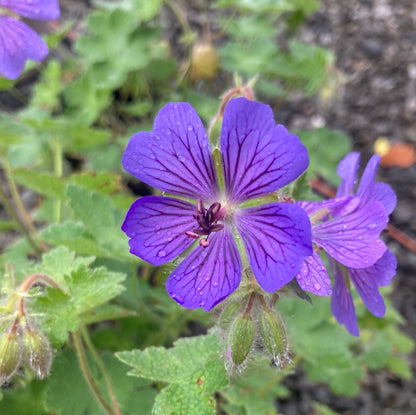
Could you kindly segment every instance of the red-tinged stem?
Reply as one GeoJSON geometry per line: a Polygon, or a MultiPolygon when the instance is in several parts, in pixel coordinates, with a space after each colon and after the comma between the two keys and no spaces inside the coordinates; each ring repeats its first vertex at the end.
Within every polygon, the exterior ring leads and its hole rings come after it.
{"type": "Polygon", "coordinates": [[[79,331],[75,331],[73,334],[74,343],[81,371],[83,375],[86,382],[94,396],[101,405],[108,415],[117,415],[103,397],[93,376],[88,365],[82,340],[81,335],[79,331]]]}
{"type": "MultiPolygon", "coordinates": [[[[57,282],[47,275],[43,274],[32,274],[25,279],[20,285],[17,290],[18,296],[13,298],[12,302],[15,302],[16,310],[19,319],[25,317],[24,304],[25,295],[34,284],[40,282],[45,283],[45,284],[65,291],[57,282]]],[[[10,303],[11,306],[14,303],[10,303]]]]}
{"type": "Polygon", "coordinates": [[[220,107],[216,116],[214,120],[214,122],[221,118],[223,116],[225,109],[226,106],[232,97],[236,96],[240,96],[238,95],[245,97],[250,100],[253,100],[253,96],[251,88],[242,86],[243,87],[236,87],[229,90],[225,95],[221,102],[220,107]]]}
{"type": "Polygon", "coordinates": [[[97,352],[92,342],[87,329],[85,326],[81,326],[81,331],[83,339],[95,362],[99,368],[103,376],[107,389],[114,411],[115,415],[121,415],[121,413],[117,400],[113,386],[109,375],[107,371],[103,362],[97,352]]]}
{"type": "Polygon", "coordinates": [[[245,309],[244,311],[244,315],[243,316],[245,317],[250,314],[254,301],[255,298],[257,294],[256,293],[252,293],[250,296],[245,309]]]}
{"type": "Polygon", "coordinates": [[[388,223],[387,228],[388,234],[394,239],[406,248],[415,253],[416,253],[416,241],[398,229],[393,225],[388,223]]]}

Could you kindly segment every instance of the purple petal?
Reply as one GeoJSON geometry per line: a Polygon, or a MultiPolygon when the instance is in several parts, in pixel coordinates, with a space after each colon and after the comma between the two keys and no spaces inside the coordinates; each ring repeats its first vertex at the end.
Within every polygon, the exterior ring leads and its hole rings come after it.
{"type": "Polygon", "coordinates": [[[242,98],[231,99],[225,109],[220,140],[224,173],[225,187],[228,200],[238,202],[264,195],[277,190],[295,179],[307,168],[309,161],[307,151],[296,135],[291,134],[281,125],[275,125],[272,111],[269,106],[242,98]]]}
{"type": "Polygon", "coordinates": [[[325,220],[326,217],[325,212],[333,217],[343,216],[347,215],[351,213],[359,206],[360,202],[359,198],[352,196],[346,196],[317,202],[300,201],[295,203],[303,208],[310,218],[313,225],[320,220],[325,220]]]}
{"type": "Polygon", "coordinates": [[[196,221],[193,217],[196,207],[185,201],[177,199],[159,196],[147,196],[139,199],[133,203],[128,212],[121,228],[130,239],[129,244],[131,253],[154,265],[159,265],[167,262],[179,255],[194,242],[194,239],[185,235],[185,232],[193,229],[196,225],[196,221]]]}
{"type": "Polygon", "coordinates": [[[396,207],[397,199],[395,194],[392,188],[388,184],[382,183],[375,183],[371,188],[369,200],[374,201],[379,201],[384,205],[387,215],[390,215],[396,207]]]}
{"type": "Polygon", "coordinates": [[[319,255],[315,251],[312,255],[305,258],[300,271],[296,277],[300,287],[304,290],[312,293],[318,296],[329,296],[332,292],[330,279],[329,279],[325,265],[319,255]]]}
{"type": "Polygon", "coordinates": [[[190,104],[186,103],[172,103],[166,105],[161,109],[154,122],[154,129],[151,133],[141,132],[134,135],[130,140],[123,156],[122,162],[125,170],[144,182],[163,191],[196,199],[202,198],[205,202],[217,202],[219,190],[213,161],[207,136],[200,119],[190,104]]]}
{"type": "Polygon", "coordinates": [[[352,296],[350,291],[346,284],[345,279],[339,266],[336,266],[334,274],[334,279],[335,279],[331,301],[331,309],[333,314],[338,322],[338,323],[343,324],[352,335],[359,336],[359,332],[355,310],[352,296]]]}
{"type": "Polygon", "coordinates": [[[291,280],[301,268],[303,260],[306,256],[312,255],[311,232],[311,226],[307,215],[299,206],[288,203],[274,203],[235,211],[234,217],[235,225],[242,238],[247,251],[251,267],[258,282],[264,290],[271,292],[280,288],[291,280]]]}
{"type": "Polygon", "coordinates": [[[24,68],[25,63],[28,58],[36,61],[40,61],[47,56],[48,50],[47,46],[35,31],[34,31],[25,24],[12,18],[5,16],[0,16],[0,74],[9,79],[16,79],[20,75],[24,68]]]}
{"type": "Polygon", "coordinates": [[[342,181],[339,187],[338,186],[337,197],[347,196],[354,194],[354,189],[356,182],[356,178],[357,172],[359,165],[360,154],[356,152],[352,152],[347,155],[338,165],[337,170],[337,174],[341,177],[342,181]]]}
{"type": "Polygon", "coordinates": [[[387,249],[383,256],[371,267],[363,269],[349,269],[350,277],[356,288],[358,293],[366,306],[371,313],[378,317],[384,316],[386,310],[383,298],[378,291],[378,287],[388,285],[396,272],[397,262],[395,256],[387,249]]]}
{"type": "Polygon", "coordinates": [[[59,7],[58,0],[0,0],[0,6],[7,8],[13,11],[22,16],[33,19],[42,20],[53,20],[58,18],[60,13],[59,7]]]}
{"type": "Polygon", "coordinates": [[[369,197],[371,193],[371,189],[375,182],[375,173],[381,157],[378,155],[373,155],[370,160],[369,160],[363,173],[361,179],[359,186],[357,190],[357,194],[364,202],[368,201],[369,197]]]}
{"type": "Polygon", "coordinates": [[[384,242],[379,238],[379,234],[385,227],[388,221],[383,204],[375,202],[370,205],[363,207],[344,217],[341,217],[326,221],[320,224],[313,226],[313,242],[320,246],[332,257],[344,265],[355,268],[366,268],[372,265],[382,256],[386,249],[384,242]]]}
{"type": "Polygon", "coordinates": [[[357,192],[357,196],[359,196],[362,204],[370,203],[374,201],[380,201],[384,206],[388,215],[393,211],[396,205],[396,196],[389,185],[382,183],[375,183],[375,174],[381,157],[377,155],[373,155],[369,161],[363,173],[357,192]]]}
{"type": "Polygon", "coordinates": [[[170,275],[166,283],[166,287],[168,292],[171,297],[184,307],[191,308],[203,307],[205,311],[209,311],[217,304],[232,293],[239,285],[241,278],[241,263],[237,247],[230,228],[227,225],[223,230],[213,233],[209,236],[210,244],[206,249],[198,245],[170,275]]]}

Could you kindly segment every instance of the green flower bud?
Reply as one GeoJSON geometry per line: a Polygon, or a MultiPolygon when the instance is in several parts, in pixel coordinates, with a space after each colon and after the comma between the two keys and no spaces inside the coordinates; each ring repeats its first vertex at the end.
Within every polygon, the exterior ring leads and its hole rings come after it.
{"type": "Polygon", "coordinates": [[[0,337],[0,381],[1,383],[9,378],[16,372],[19,367],[21,360],[22,353],[20,340],[16,332],[15,331],[3,334],[0,337]]]}
{"type": "Polygon", "coordinates": [[[219,321],[219,325],[221,329],[226,329],[231,323],[237,315],[238,314],[240,314],[245,306],[245,303],[240,301],[234,301],[227,305],[222,312],[219,321]]]}
{"type": "Polygon", "coordinates": [[[52,352],[50,344],[46,336],[39,332],[26,330],[23,337],[23,341],[24,359],[29,366],[36,374],[39,379],[44,379],[49,373],[52,361],[52,352]]]}
{"type": "Polygon", "coordinates": [[[236,365],[241,365],[246,359],[251,349],[253,343],[255,330],[252,317],[248,314],[237,317],[232,324],[229,332],[227,344],[227,354],[229,359],[236,365]]]}
{"type": "Polygon", "coordinates": [[[259,325],[260,333],[266,347],[271,354],[277,365],[280,366],[280,361],[284,360],[288,360],[288,340],[285,325],[282,318],[276,311],[269,309],[264,309],[259,318],[259,325]]]}

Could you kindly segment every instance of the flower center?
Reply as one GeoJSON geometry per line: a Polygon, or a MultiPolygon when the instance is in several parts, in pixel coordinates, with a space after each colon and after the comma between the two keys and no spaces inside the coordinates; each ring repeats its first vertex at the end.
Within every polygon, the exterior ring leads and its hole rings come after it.
{"type": "Polygon", "coordinates": [[[211,233],[219,231],[224,228],[224,225],[217,223],[219,220],[223,220],[225,215],[225,209],[220,206],[222,205],[218,202],[213,203],[208,209],[205,208],[203,203],[200,198],[197,203],[197,211],[193,216],[196,220],[199,226],[199,227],[191,231],[185,231],[186,235],[196,239],[203,235],[207,236],[199,241],[199,243],[202,247],[206,248],[209,244],[208,238],[211,233]]]}

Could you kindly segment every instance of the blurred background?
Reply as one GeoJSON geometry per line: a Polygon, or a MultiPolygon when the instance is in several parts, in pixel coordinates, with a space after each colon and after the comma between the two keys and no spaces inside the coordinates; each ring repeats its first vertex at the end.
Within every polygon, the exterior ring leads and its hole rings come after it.
{"type": "MultiPolygon", "coordinates": [[[[27,22],[44,35],[50,48],[50,56],[40,64],[30,62],[18,81],[0,79],[0,149],[5,154],[24,203],[36,226],[42,230],[41,239],[51,246],[64,245],[80,255],[97,255],[110,269],[120,267],[115,256],[126,254],[126,242],[119,236],[113,238],[119,228],[117,222],[104,238],[72,204],[68,209],[82,225],[78,230],[88,233],[88,244],[78,244],[64,228],[65,209],[57,208],[56,194],[65,193],[59,186],[47,189],[40,175],[46,172],[57,173],[59,179],[102,194],[118,209],[125,211],[135,196],[150,194],[150,189],[122,172],[120,160],[128,139],[134,132],[151,129],[154,116],[165,103],[172,101],[188,101],[194,106],[207,126],[217,112],[221,97],[232,87],[253,86],[256,99],[272,106],[277,121],[299,135],[309,150],[311,159],[308,177],[317,195],[328,197],[339,182],[335,174],[336,165],[349,150],[360,151],[362,168],[374,152],[383,156],[376,180],[390,183],[398,196],[398,205],[391,217],[392,228],[386,230],[385,241],[397,257],[399,266],[391,288],[385,290],[398,314],[391,311],[384,325],[360,311],[359,320],[365,329],[361,343],[346,343],[346,349],[353,351],[348,361],[332,375],[324,358],[298,365],[282,377],[281,388],[273,391],[272,401],[279,412],[284,414],[413,415],[416,411],[416,383],[412,376],[416,363],[411,341],[416,335],[416,163],[416,3],[412,0],[351,0],[347,2],[319,0],[60,0],[61,18],[53,22],[27,22]],[[63,162],[58,174],[54,162],[57,144],[63,162]],[[90,181],[80,178],[84,172],[96,178],[90,181]],[[401,328],[391,332],[393,325],[401,328]]],[[[147,330],[152,340],[149,344],[125,340],[121,347],[168,345],[183,332],[198,333],[208,324],[206,318],[194,313],[188,315],[174,333],[160,336],[161,329],[137,323],[125,323],[125,331],[147,330]]],[[[23,274],[29,250],[12,249],[19,235],[3,208],[1,215],[1,265],[17,259],[16,275],[23,274]]],[[[119,350],[107,327],[98,327],[93,338],[100,349],[119,350]]],[[[162,286],[164,272],[140,280],[153,286],[162,286]]],[[[5,397],[3,414],[12,414],[12,399],[18,399],[18,394],[5,397]]],[[[225,404],[223,413],[257,413],[247,405],[242,412],[234,412],[225,404]]],[[[294,312],[287,306],[288,326],[294,312]]]]}

